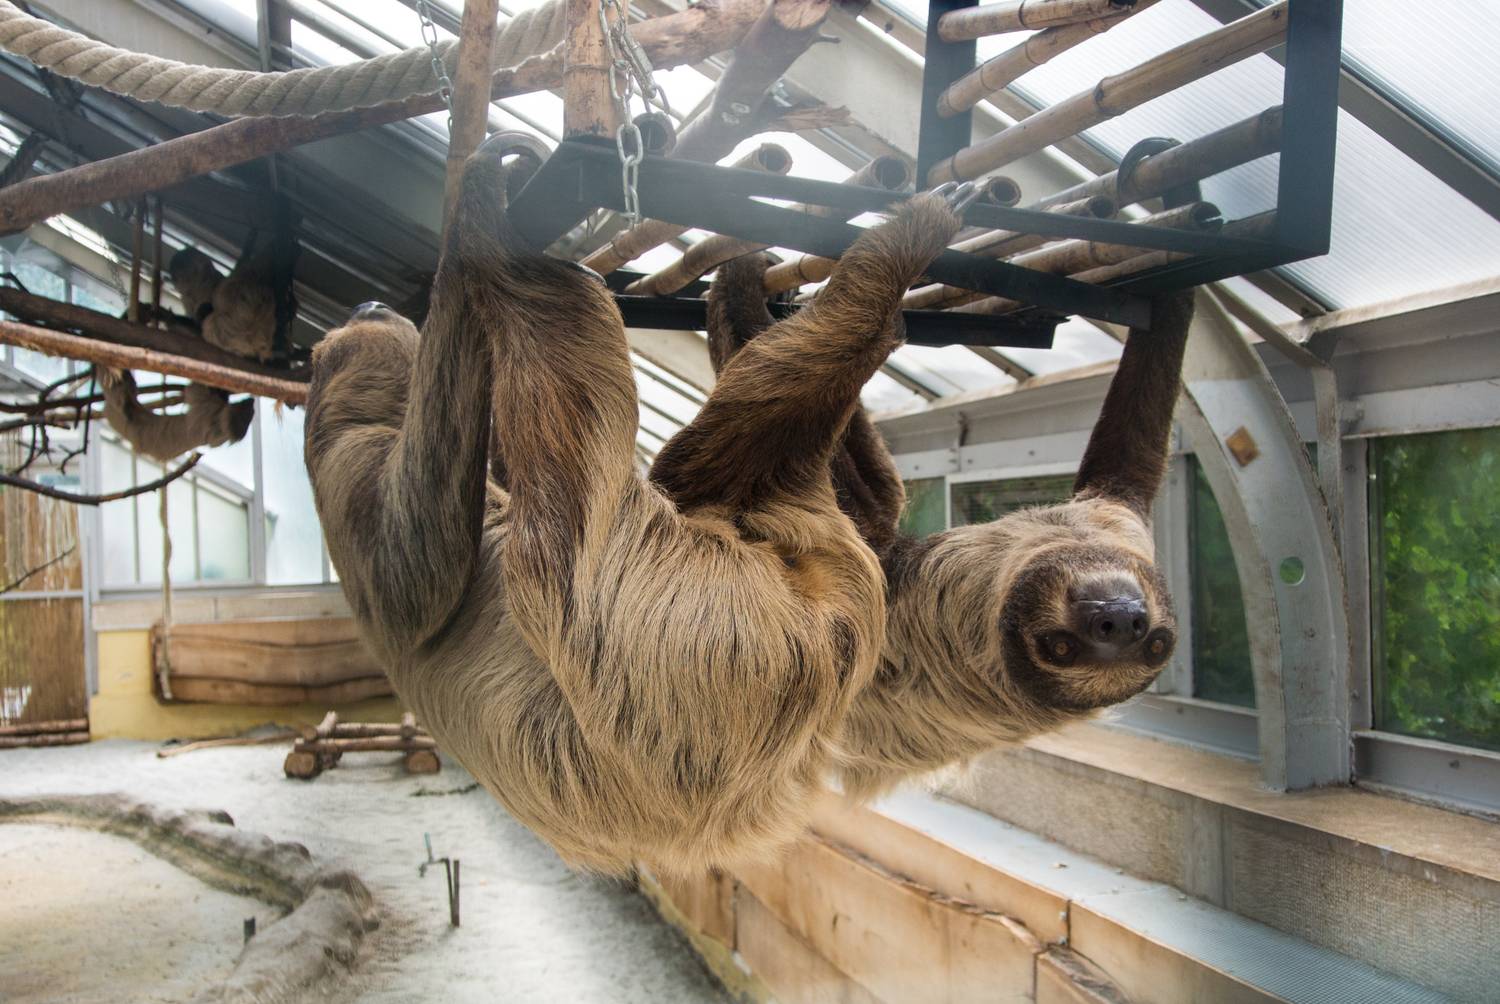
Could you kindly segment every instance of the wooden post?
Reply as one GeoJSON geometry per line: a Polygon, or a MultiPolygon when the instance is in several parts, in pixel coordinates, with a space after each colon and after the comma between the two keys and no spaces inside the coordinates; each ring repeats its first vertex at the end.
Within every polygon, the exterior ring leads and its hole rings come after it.
{"type": "Polygon", "coordinates": [[[144,233],[148,211],[148,203],[146,198],[142,197],[137,204],[137,211],[132,233],[132,256],[129,286],[129,298],[127,304],[127,320],[133,323],[139,321],[140,295],[144,247],[144,233]]]}
{"type": "Polygon", "coordinates": [[[1016,31],[1041,29],[1084,22],[1119,14],[1134,5],[1135,0],[1003,0],[998,3],[990,3],[945,13],[939,21],[939,35],[945,42],[957,42],[1016,31]]]}
{"type": "MultiPolygon", "coordinates": [[[[0,190],[0,235],[17,232],[52,216],[169,187],[196,176],[216,171],[305,144],[442,110],[442,99],[433,94],[371,108],[308,118],[282,117],[241,119],[90,164],[33,178],[0,190]]],[[[764,10],[763,0],[719,0],[641,23],[632,32],[659,69],[697,63],[736,44],[764,10]]],[[[492,75],[491,98],[498,98],[556,87],[562,80],[562,58],[554,52],[492,75]]]]}
{"type": "Polygon", "coordinates": [[[998,93],[1024,74],[1098,34],[1102,33],[1127,18],[1154,5],[1159,0],[1137,0],[1134,6],[1116,9],[1114,13],[1095,19],[1047,29],[1038,32],[1017,45],[987,60],[948,87],[939,97],[938,112],[942,117],[951,117],[970,109],[989,96],[998,93]]]}
{"type": "Polygon", "coordinates": [[[565,137],[590,136],[614,137],[621,122],[618,108],[611,92],[611,75],[614,71],[608,39],[600,23],[600,7],[603,0],[567,0],[567,32],[564,44],[563,92],[565,137]]]}
{"type": "Polygon", "coordinates": [[[1094,87],[1045,108],[981,142],[965,148],[934,165],[927,177],[928,185],[975,178],[1067,138],[1151,100],[1276,45],[1285,38],[1287,5],[1284,0],[1175,48],[1129,70],[1103,79],[1094,87]]]}
{"type": "Polygon", "coordinates": [[[10,344],[57,357],[69,358],[113,368],[146,370],[179,377],[228,391],[253,394],[295,405],[305,404],[308,386],[296,378],[262,376],[251,370],[227,367],[153,349],[121,344],[100,338],[80,336],[10,321],[0,321],[0,344],[10,344]]]}
{"type": "Polygon", "coordinates": [[[489,111],[491,64],[498,12],[498,0],[465,0],[457,49],[456,66],[453,78],[451,122],[446,167],[443,230],[446,234],[456,200],[464,162],[485,139],[489,111]]]}

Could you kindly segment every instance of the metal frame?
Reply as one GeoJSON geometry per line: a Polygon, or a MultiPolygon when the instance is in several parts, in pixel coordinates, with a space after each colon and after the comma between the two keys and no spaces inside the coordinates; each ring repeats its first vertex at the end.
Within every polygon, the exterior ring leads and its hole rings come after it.
{"type": "MultiPolygon", "coordinates": [[[[1329,249],[1340,70],[1342,0],[1289,0],[1283,95],[1284,116],[1281,167],[1278,182],[1276,235],[1269,241],[1235,241],[1224,237],[1197,235],[1197,246],[1174,248],[1192,253],[1194,257],[1121,280],[1115,288],[1143,295],[1188,287],[1246,274],[1325,254],[1329,249]]],[[[944,43],[938,35],[937,22],[944,13],[977,5],[978,0],[930,0],[924,68],[923,128],[919,146],[919,178],[926,177],[927,168],[970,144],[968,113],[944,120],[936,114],[936,96],[974,66],[975,42],[944,43]]],[[[1143,246],[1138,229],[1135,240],[1115,238],[1116,242],[1143,246]]],[[[1093,317],[1086,310],[1070,311],[1093,317]]]]}

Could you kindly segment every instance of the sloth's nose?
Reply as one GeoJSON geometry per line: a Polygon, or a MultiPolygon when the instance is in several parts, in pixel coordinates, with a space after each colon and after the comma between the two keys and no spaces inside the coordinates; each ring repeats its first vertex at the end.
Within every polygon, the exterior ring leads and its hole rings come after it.
{"type": "Polygon", "coordinates": [[[1086,614],[1087,635],[1096,645],[1115,647],[1135,642],[1144,637],[1150,627],[1148,610],[1143,600],[1131,597],[1117,597],[1099,601],[1079,601],[1080,613],[1086,614]]]}
{"type": "Polygon", "coordinates": [[[349,317],[350,322],[378,320],[394,316],[395,312],[385,304],[377,301],[367,301],[357,306],[349,317]]]}

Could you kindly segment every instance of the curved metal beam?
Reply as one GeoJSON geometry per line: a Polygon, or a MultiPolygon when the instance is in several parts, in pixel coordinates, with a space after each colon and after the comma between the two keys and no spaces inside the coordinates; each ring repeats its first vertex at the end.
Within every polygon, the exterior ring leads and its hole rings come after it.
{"type": "Polygon", "coordinates": [[[1201,292],[1183,371],[1184,395],[1178,417],[1222,510],[1235,558],[1248,623],[1257,702],[1263,782],[1275,790],[1290,790],[1350,782],[1351,765],[1348,682],[1351,653],[1346,585],[1333,521],[1287,407],[1264,365],[1213,298],[1201,292]]]}

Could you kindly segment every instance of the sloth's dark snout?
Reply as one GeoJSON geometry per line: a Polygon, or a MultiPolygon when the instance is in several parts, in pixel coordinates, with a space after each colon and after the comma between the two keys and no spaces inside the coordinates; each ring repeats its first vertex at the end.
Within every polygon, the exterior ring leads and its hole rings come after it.
{"type": "Polygon", "coordinates": [[[1136,598],[1115,598],[1107,600],[1090,602],[1084,601],[1078,605],[1087,609],[1079,611],[1087,615],[1087,636],[1097,645],[1122,645],[1138,641],[1145,636],[1150,626],[1148,610],[1144,601],[1136,598]]]}

